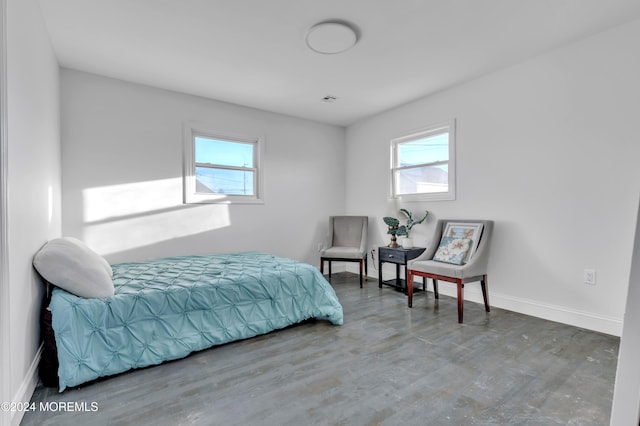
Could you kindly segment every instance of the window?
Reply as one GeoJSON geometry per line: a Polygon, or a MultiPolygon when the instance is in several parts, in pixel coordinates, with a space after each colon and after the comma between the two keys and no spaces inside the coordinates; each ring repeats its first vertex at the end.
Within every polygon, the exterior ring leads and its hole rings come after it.
{"type": "Polygon", "coordinates": [[[450,122],[430,127],[409,135],[392,140],[391,145],[391,192],[392,198],[401,198],[409,200],[455,200],[455,121],[450,122]]]}
{"type": "Polygon", "coordinates": [[[256,137],[234,136],[209,130],[200,126],[186,125],[184,138],[185,158],[184,177],[185,203],[263,203],[260,161],[262,146],[262,139],[256,137]]]}

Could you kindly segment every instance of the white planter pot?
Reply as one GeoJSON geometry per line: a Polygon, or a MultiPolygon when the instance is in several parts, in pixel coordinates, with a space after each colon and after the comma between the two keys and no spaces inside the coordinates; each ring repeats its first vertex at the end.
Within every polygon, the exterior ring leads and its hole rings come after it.
{"type": "Polygon", "coordinates": [[[404,238],[402,242],[402,247],[405,248],[412,248],[413,246],[413,239],[409,238],[404,238]]]}

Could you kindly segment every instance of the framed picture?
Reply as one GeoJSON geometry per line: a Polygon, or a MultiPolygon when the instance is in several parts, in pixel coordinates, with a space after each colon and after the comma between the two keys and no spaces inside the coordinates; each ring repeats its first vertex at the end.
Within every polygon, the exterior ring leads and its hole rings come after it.
{"type": "Polygon", "coordinates": [[[480,237],[482,233],[483,227],[483,223],[473,223],[451,222],[447,222],[442,236],[444,237],[467,238],[471,240],[471,247],[464,261],[465,264],[474,254],[478,246],[480,237]]]}

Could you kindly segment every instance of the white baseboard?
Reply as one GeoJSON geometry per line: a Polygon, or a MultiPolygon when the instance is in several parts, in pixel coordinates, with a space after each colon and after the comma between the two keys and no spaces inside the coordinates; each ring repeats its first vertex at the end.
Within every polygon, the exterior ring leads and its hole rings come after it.
{"type": "MultiPolygon", "coordinates": [[[[38,368],[43,349],[43,346],[41,345],[34,358],[20,387],[13,398],[11,402],[17,405],[21,403],[26,403],[30,401],[32,396],[39,381],[38,372],[38,368]]],[[[24,411],[17,410],[11,413],[11,417],[8,423],[13,426],[19,426],[20,423],[24,415],[24,411]]]]}
{"type": "MultiPolygon", "coordinates": [[[[532,300],[514,297],[489,291],[489,301],[491,306],[523,314],[587,329],[620,337],[622,334],[623,322],[622,318],[607,317],[589,312],[581,311],[560,306],[542,303],[532,300]]],[[[482,292],[479,285],[470,284],[465,286],[464,293],[465,300],[483,304],[482,292]]],[[[457,297],[457,288],[455,284],[439,280],[439,293],[453,297],[457,297]]],[[[369,262],[369,276],[377,279],[378,273],[377,269],[372,268],[372,262],[369,262]]],[[[347,264],[345,269],[349,272],[358,273],[357,266],[347,264]]],[[[385,271],[383,279],[388,280],[396,277],[391,271],[385,271]]],[[[336,273],[340,270],[333,268],[336,273]]],[[[430,284],[427,288],[432,288],[430,284]]]]}
{"type": "MultiPolygon", "coordinates": [[[[623,319],[609,317],[550,304],[546,304],[531,300],[514,297],[489,291],[489,301],[491,306],[548,320],[562,323],[620,337],[622,333],[623,319]]],[[[464,300],[484,304],[481,290],[479,284],[474,288],[473,284],[464,287],[464,300]]],[[[457,288],[455,284],[439,281],[439,293],[453,297],[457,297],[457,288]]]]}

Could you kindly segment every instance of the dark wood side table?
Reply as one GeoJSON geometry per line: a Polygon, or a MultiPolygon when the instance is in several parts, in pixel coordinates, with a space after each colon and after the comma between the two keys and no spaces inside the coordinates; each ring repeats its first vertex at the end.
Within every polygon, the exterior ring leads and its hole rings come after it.
{"type": "MultiPolygon", "coordinates": [[[[378,247],[378,261],[379,283],[379,287],[382,288],[382,284],[388,285],[407,293],[406,285],[408,278],[407,262],[416,258],[427,249],[423,247],[403,248],[378,247]],[[383,281],[382,276],[382,264],[386,262],[396,264],[396,279],[383,281]],[[400,279],[400,265],[404,266],[404,279],[400,279]]],[[[414,283],[414,291],[416,289],[414,283]]]]}

